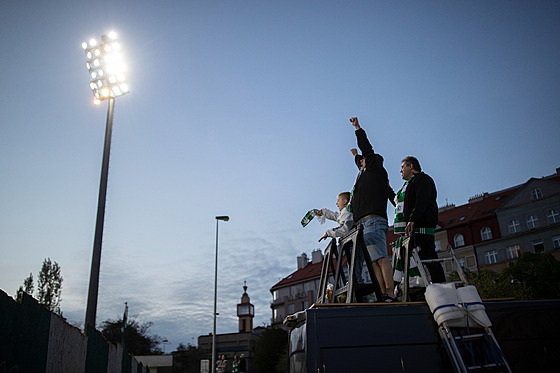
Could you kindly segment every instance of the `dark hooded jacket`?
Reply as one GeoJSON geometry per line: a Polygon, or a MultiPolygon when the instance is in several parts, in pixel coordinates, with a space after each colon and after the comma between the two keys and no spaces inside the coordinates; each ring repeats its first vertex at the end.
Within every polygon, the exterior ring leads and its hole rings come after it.
{"type": "Polygon", "coordinates": [[[355,184],[351,200],[351,207],[355,223],[367,215],[374,214],[387,219],[387,200],[395,195],[389,185],[387,172],[383,165],[383,157],[375,153],[363,129],[360,129],[355,132],[356,134],[358,146],[366,160],[366,169],[359,174],[355,184]]]}

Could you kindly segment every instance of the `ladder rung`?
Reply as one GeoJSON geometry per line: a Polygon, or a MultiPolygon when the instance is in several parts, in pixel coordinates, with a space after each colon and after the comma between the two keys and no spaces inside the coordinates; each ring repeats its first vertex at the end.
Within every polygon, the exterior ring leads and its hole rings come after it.
{"type": "Polygon", "coordinates": [[[499,365],[495,363],[490,363],[488,364],[472,366],[468,366],[467,368],[468,370],[483,369],[489,368],[498,367],[499,365]]]}
{"type": "Polygon", "coordinates": [[[478,339],[485,336],[483,335],[485,334],[471,334],[469,335],[459,336],[455,336],[453,337],[457,340],[469,340],[478,339]]]}
{"type": "Polygon", "coordinates": [[[336,296],[346,293],[348,290],[348,285],[346,285],[338,289],[334,292],[333,291],[334,295],[335,296],[336,296]]]}
{"type": "Polygon", "coordinates": [[[438,259],[421,259],[422,263],[434,263],[450,261],[453,259],[451,258],[440,258],[438,259]]]}

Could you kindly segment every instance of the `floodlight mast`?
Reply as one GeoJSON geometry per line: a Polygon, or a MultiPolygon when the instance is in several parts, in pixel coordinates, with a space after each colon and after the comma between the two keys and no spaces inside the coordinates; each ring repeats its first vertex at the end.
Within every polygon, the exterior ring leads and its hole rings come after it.
{"type": "Polygon", "coordinates": [[[125,69],[119,44],[115,33],[110,33],[108,37],[103,34],[101,44],[92,38],[89,43],[84,42],[82,46],[86,54],[87,60],[86,64],[90,77],[90,84],[94,97],[94,101],[97,105],[104,100],[108,100],[108,107],[101,175],[98,202],[97,215],[92,258],[84,332],[88,334],[88,327],[95,329],[101,255],[107,188],[113,117],[115,98],[129,92],[125,74],[125,69]]]}

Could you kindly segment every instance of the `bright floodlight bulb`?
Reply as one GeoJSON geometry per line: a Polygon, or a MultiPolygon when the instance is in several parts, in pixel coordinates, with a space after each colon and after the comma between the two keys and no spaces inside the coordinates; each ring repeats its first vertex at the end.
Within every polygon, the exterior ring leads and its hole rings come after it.
{"type": "Polygon", "coordinates": [[[109,38],[114,40],[115,38],[116,40],[117,36],[116,32],[112,31],[110,32],[109,32],[108,36],[109,38]]]}
{"type": "Polygon", "coordinates": [[[88,45],[87,42],[83,42],[82,45],[82,47],[84,50],[87,49],[88,45]]]}
{"type": "Polygon", "coordinates": [[[92,39],[94,38],[90,39],[90,45],[93,47],[97,45],[97,43],[96,39],[92,39]]]}

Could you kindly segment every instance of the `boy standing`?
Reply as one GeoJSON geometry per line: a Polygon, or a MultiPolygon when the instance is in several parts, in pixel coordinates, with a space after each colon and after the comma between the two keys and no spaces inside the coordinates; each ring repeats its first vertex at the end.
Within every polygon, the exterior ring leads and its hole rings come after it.
{"type": "MultiPolygon", "coordinates": [[[[337,197],[336,205],[340,212],[334,212],[326,208],[317,211],[316,215],[321,217],[322,216],[327,219],[338,222],[338,226],[334,228],[328,229],[322,237],[317,241],[319,242],[329,237],[335,238],[336,237],[343,237],[348,233],[354,224],[353,220],[353,216],[349,209],[348,205],[350,198],[350,192],[342,192],[337,197]]],[[[324,222],[324,220],[320,222],[324,222]]]]}

